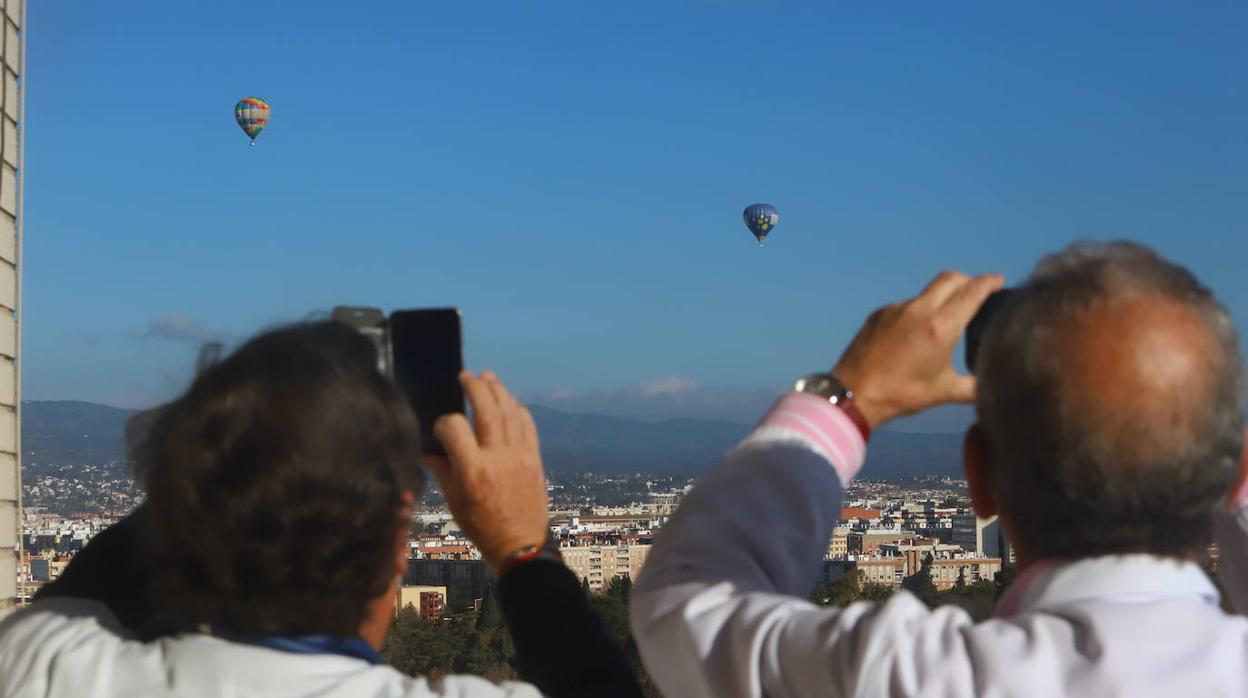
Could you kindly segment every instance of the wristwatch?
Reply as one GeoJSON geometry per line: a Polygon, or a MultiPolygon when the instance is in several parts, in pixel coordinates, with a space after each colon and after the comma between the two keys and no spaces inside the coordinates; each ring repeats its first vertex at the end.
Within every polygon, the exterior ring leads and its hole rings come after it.
{"type": "Polygon", "coordinates": [[[853,398],[854,394],[838,379],[830,373],[814,373],[798,379],[794,386],[795,391],[813,394],[828,400],[831,404],[841,409],[859,430],[864,440],[868,440],[870,435],[870,427],[861,412],[854,404],[853,398]]]}

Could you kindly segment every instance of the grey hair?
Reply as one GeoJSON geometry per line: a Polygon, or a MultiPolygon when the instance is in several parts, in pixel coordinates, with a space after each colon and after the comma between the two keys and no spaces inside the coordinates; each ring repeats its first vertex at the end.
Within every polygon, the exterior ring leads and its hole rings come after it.
{"type": "Polygon", "coordinates": [[[1131,242],[1079,243],[1040,261],[1030,278],[1005,301],[985,331],[979,361],[976,412],[986,437],[1000,509],[1006,513],[1017,541],[1033,557],[1079,557],[1101,554],[1139,552],[1192,557],[1209,544],[1211,515],[1223,501],[1235,480],[1243,446],[1244,412],[1244,372],[1237,334],[1226,308],[1190,271],[1161,257],[1148,247],[1131,242]],[[1214,348],[1204,378],[1183,395],[1140,395],[1138,404],[1125,405],[1110,419],[1085,409],[1090,390],[1069,389],[1062,349],[1081,313],[1131,297],[1155,298],[1187,310],[1205,328],[1214,348]]]}

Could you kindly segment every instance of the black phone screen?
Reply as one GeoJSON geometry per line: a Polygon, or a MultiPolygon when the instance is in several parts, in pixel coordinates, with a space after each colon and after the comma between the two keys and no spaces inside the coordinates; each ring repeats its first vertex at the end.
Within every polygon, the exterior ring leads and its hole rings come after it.
{"type": "Polygon", "coordinates": [[[424,453],[441,455],[445,452],[433,435],[433,425],[441,415],[465,410],[463,394],[457,377],[463,368],[460,315],[457,308],[394,311],[391,315],[389,325],[391,342],[394,380],[407,397],[419,420],[424,453]]]}
{"type": "Polygon", "coordinates": [[[983,333],[991,319],[1014,290],[1009,288],[996,291],[989,295],[968,325],[965,336],[965,360],[968,370],[973,373],[975,369],[976,359],[983,333]]]}

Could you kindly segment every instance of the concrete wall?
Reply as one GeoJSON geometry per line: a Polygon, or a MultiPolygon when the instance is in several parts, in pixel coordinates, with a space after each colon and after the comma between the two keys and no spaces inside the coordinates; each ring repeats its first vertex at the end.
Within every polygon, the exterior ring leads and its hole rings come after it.
{"type": "Polygon", "coordinates": [[[3,75],[0,90],[0,615],[7,613],[16,603],[16,570],[20,546],[21,489],[20,470],[20,367],[18,361],[20,334],[18,323],[20,305],[21,197],[20,175],[22,162],[24,78],[24,40],[25,0],[0,0],[0,8],[3,12],[3,28],[0,32],[0,60],[3,75]]]}

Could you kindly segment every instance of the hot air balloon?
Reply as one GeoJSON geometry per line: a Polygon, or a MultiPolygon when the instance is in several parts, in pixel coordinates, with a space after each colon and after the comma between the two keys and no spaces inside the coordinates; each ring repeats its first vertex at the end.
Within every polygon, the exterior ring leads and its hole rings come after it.
{"type": "Polygon", "coordinates": [[[253,97],[245,97],[238,102],[235,107],[235,118],[237,123],[251,140],[251,145],[255,146],[255,139],[269,122],[271,109],[264,100],[253,97]]]}
{"type": "Polygon", "coordinates": [[[774,207],[768,204],[753,204],[744,209],[743,216],[746,226],[756,238],[761,246],[766,237],[778,223],[778,212],[774,207]]]}

